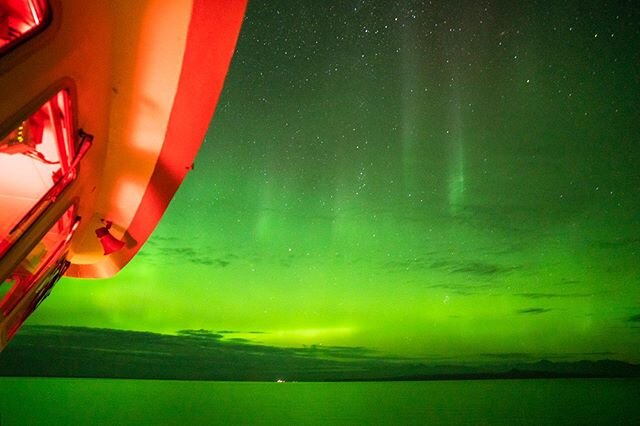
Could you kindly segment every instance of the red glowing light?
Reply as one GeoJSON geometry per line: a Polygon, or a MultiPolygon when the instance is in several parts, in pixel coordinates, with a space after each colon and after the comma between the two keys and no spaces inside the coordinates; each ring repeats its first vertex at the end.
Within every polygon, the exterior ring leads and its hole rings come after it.
{"type": "Polygon", "coordinates": [[[112,221],[106,221],[104,226],[99,228],[94,231],[99,240],[103,248],[104,255],[108,255],[117,251],[121,249],[125,246],[125,242],[117,239],[111,234],[109,230],[112,225],[112,221]]]}
{"type": "Polygon", "coordinates": [[[0,256],[2,256],[24,230],[23,224],[37,214],[39,204],[56,185],[64,185],[64,177],[72,166],[69,159],[74,157],[73,135],[70,112],[71,106],[67,92],[63,89],[31,115],[19,124],[16,128],[0,141],[0,256]]]}
{"type": "Polygon", "coordinates": [[[0,2],[0,53],[9,50],[11,47],[32,34],[43,26],[45,19],[49,12],[49,6],[45,0],[5,0],[0,2]]]}

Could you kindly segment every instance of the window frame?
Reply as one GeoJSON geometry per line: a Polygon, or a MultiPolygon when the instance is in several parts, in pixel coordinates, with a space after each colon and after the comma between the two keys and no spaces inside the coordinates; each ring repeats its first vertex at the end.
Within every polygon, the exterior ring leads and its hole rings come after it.
{"type": "Polygon", "coordinates": [[[92,137],[79,130],[77,126],[77,98],[74,82],[69,79],[63,79],[43,92],[18,111],[5,125],[0,126],[0,139],[4,139],[8,135],[22,123],[38,111],[41,107],[54,98],[61,92],[66,92],[67,105],[65,107],[70,115],[67,120],[69,127],[68,165],[60,166],[64,176],[50,188],[11,229],[7,235],[0,236],[5,242],[6,246],[0,249],[0,259],[7,255],[20,239],[27,233],[29,229],[47,210],[50,205],[55,201],[65,188],[73,182],[78,173],[79,161],[83,153],[79,151],[87,138],[90,142],[92,137]],[[68,167],[67,171],[63,169],[68,167]]]}
{"type": "Polygon", "coordinates": [[[42,0],[44,7],[42,21],[6,44],[0,47],[0,59],[8,55],[8,54],[26,44],[37,35],[45,31],[51,24],[53,20],[53,6],[50,0],[42,0]]]}
{"type": "MultiPolygon", "coordinates": [[[[54,229],[66,215],[70,215],[70,224],[64,237],[57,242],[44,262],[35,270],[29,283],[25,284],[17,283],[13,286],[24,285],[23,293],[18,295],[13,303],[6,307],[7,313],[0,312],[0,352],[5,347],[29,316],[50,293],[53,287],[62,276],[70,264],[66,257],[70,246],[70,241],[81,219],[77,216],[78,208],[78,203],[77,199],[67,205],[50,225],[38,241],[42,241],[50,231],[54,229]]],[[[7,303],[3,298],[0,302],[7,303]]]]}

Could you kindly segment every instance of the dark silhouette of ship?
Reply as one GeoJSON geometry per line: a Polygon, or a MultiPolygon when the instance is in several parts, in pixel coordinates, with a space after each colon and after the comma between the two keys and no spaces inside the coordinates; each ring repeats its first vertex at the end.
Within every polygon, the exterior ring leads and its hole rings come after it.
{"type": "Polygon", "coordinates": [[[135,0],[84,1],[80,0],[7,0],[0,2],[0,350],[4,348],[28,315],[42,302],[62,275],[93,279],[112,276],[125,266],[149,237],[193,162],[214,112],[242,22],[247,0],[135,0]]]}

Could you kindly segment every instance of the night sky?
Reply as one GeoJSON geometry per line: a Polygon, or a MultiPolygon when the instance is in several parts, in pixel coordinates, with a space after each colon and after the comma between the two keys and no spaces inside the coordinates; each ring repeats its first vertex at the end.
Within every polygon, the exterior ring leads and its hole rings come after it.
{"type": "Polygon", "coordinates": [[[285,348],[313,347],[360,348],[370,354],[435,361],[482,362],[503,359],[615,359],[640,363],[640,8],[632,1],[601,2],[423,1],[251,1],[215,117],[194,167],[158,227],[137,257],[115,278],[101,281],[63,279],[27,324],[74,326],[174,334],[181,330],[209,330],[238,344],[285,348]]]}

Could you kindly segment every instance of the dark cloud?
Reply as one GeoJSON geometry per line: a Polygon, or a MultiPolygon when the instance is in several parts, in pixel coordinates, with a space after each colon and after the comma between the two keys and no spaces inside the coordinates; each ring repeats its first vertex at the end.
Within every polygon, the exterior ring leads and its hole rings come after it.
{"type": "Polygon", "coordinates": [[[597,244],[598,247],[605,249],[625,248],[630,246],[639,245],[640,247],[640,236],[633,236],[635,237],[618,238],[606,241],[599,241],[597,244]]]}
{"type": "Polygon", "coordinates": [[[410,258],[393,260],[385,263],[384,267],[389,270],[394,271],[419,270],[442,270],[448,273],[473,275],[479,277],[495,277],[499,275],[506,274],[521,268],[520,266],[510,266],[494,263],[490,263],[478,261],[466,261],[443,259],[433,261],[434,258],[442,257],[442,253],[437,253],[433,252],[423,256],[418,256],[410,258]]]}
{"type": "Polygon", "coordinates": [[[480,357],[492,359],[505,360],[510,360],[533,359],[534,357],[532,354],[520,352],[509,352],[505,353],[480,353],[480,357]]]}
{"type": "Polygon", "coordinates": [[[242,338],[233,337],[235,338],[229,338],[228,340],[233,342],[240,343],[250,343],[252,342],[248,339],[242,338]]]}
{"type": "MultiPolygon", "coordinates": [[[[563,367],[549,362],[532,364],[534,357],[524,353],[485,353],[478,358],[496,361],[481,367],[466,365],[454,365],[445,357],[418,359],[391,356],[363,347],[313,345],[295,348],[284,348],[255,344],[245,339],[235,338],[226,339],[222,334],[206,330],[182,330],[175,335],[165,335],[145,332],[75,327],[43,326],[24,326],[8,347],[0,355],[0,376],[81,377],[105,377],[151,379],[210,380],[247,380],[272,381],[278,378],[293,380],[376,380],[405,379],[417,380],[458,377],[464,375],[500,374],[511,371],[516,362],[529,362],[522,369],[526,370],[537,365],[541,369],[563,367]]],[[[580,368],[583,374],[593,375],[593,364],[564,363],[565,368],[580,368]]],[[[639,367],[618,362],[622,374],[640,374],[639,367]]],[[[602,374],[610,374],[611,368],[607,367],[602,374]]]]}
{"type": "Polygon", "coordinates": [[[553,309],[547,308],[526,308],[528,309],[523,309],[515,311],[519,314],[530,314],[534,315],[546,313],[551,311],[553,309]]]}
{"type": "Polygon", "coordinates": [[[153,255],[147,253],[150,259],[158,256],[162,258],[162,262],[181,263],[181,264],[188,263],[196,265],[219,267],[223,268],[228,266],[231,264],[231,260],[237,257],[231,254],[217,255],[211,255],[212,251],[204,248],[197,250],[190,247],[171,247],[163,246],[155,248],[153,255]]]}
{"type": "Polygon", "coordinates": [[[425,258],[421,257],[413,257],[415,258],[400,259],[389,261],[384,264],[384,268],[389,270],[398,271],[428,269],[429,263],[425,258]]]}
{"type": "Polygon", "coordinates": [[[158,249],[162,254],[169,255],[191,263],[198,264],[202,264],[209,265],[212,261],[210,257],[195,250],[195,249],[188,247],[176,247],[170,248],[165,247],[158,249]]]}
{"type": "MultiPolygon", "coordinates": [[[[313,345],[309,345],[301,348],[297,353],[304,356],[309,356],[334,359],[379,359],[380,355],[377,351],[361,347],[335,346],[313,345]]],[[[407,358],[403,358],[390,356],[384,356],[385,360],[407,360],[407,358]]]]}
{"type": "Polygon", "coordinates": [[[516,293],[513,295],[530,299],[542,299],[563,298],[581,298],[590,297],[594,294],[580,293],[538,293],[533,292],[529,293],[516,293]]]}
{"type": "Polygon", "coordinates": [[[283,348],[259,344],[243,338],[225,338],[225,334],[202,329],[198,330],[179,330],[175,336],[144,332],[76,327],[41,326],[25,326],[0,356],[0,375],[75,376],[157,378],[164,379],[173,378],[207,380],[272,380],[283,375],[308,380],[342,379],[356,377],[397,374],[401,366],[410,359],[391,356],[360,347],[314,345],[301,347],[283,348]]]}
{"type": "Polygon", "coordinates": [[[480,294],[484,292],[488,291],[494,288],[493,284],[485,283],[479,283],[475,282],[471,283],[467,283],[461,282],[462,283],[455,282],[457,283],[446,283],[428,284],[427,287],[430,288],[437,288],[444,289],[453,294],[464,296],[470,296],[480,294]]]}
{"type": "Polygon", "coordinates": [[[429,268],[436,269],[443,269],[451,273],[472,275],[482,277],[493,277],[508,273],[521,268],[519,267],[499,265],[499,264],[474,261],[464,262],[444,260],[431,263],[429,268]]]}
{"type": "Polygon", "coordinates": [[[196,249],[192,247],[184,246],[184,240],[173,237],[154,237],[145,244],[145,249],[141,250],[138,255],[146,258],[146,262],[156,264],[189,264],[225,268],[234,262],[239,257],[232,253],[205,247],[199,247],[196,249]]]}
{"type": "Polygon", "coordinates": [[[193,337],[211,339],[220,339],[224,337],[222,334],[213,333],[212,331],[208,330],[201,329],[199,330],[181,330],[176,333],[180,336],[193,337]]]}
{"type": "Polygon", "coordinates": [[[458,267],[452,268],[451,272],[456,273],[464,273],[476,275],[495,275],[504,271],[504,269],[499,266],[495,264],[481,263],[474,262],[465,264],[458,267]]]}

